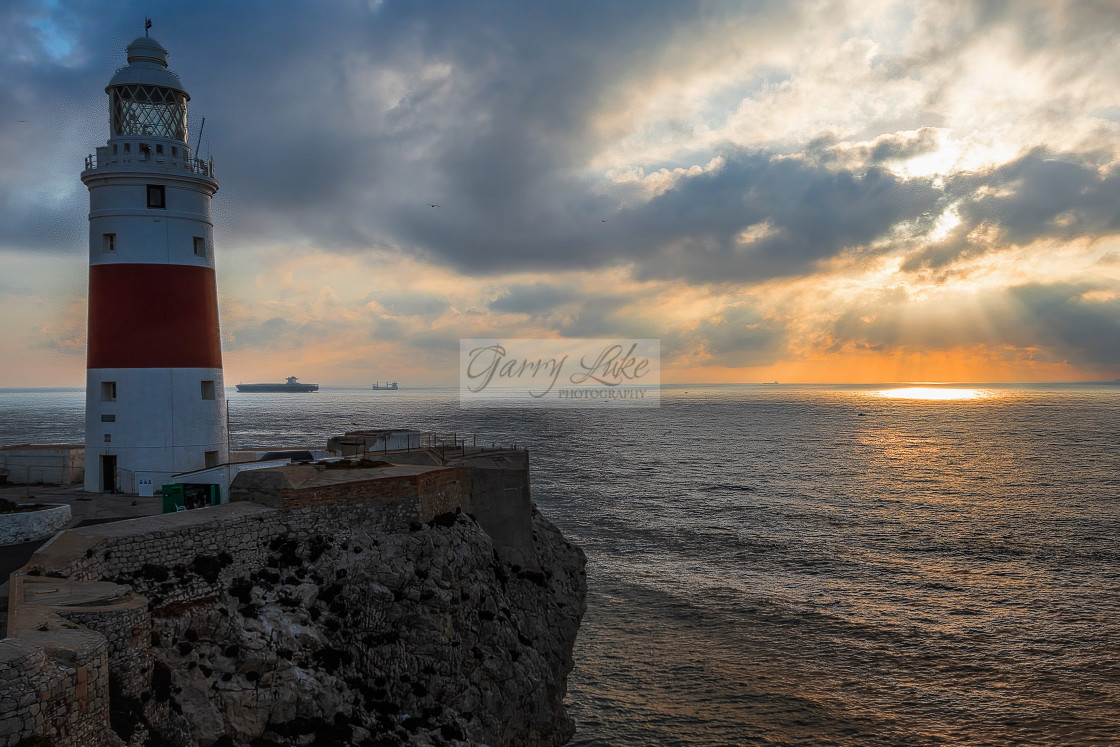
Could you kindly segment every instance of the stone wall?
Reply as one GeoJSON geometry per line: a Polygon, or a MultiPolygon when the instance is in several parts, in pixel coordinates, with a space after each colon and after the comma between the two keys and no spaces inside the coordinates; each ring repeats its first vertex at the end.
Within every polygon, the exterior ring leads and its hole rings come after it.
{"type": "Polygon", "coordinates": [[[0,546],[34,541],[52,536],[70,523],[72,517],[71,508],[68,504],[44,504],[48,506],[41,510],[16,512],[0,514],[0,546]]]}
{"type": "Polygon", "coordinates": [[[64,620],[102,635],[106,641],[109,667],[123,694],[137,698],[145,688],[147,676],[152,667],[151,638],[152,621],[147,599],[136,594],[126,593],[123,598],[113,600],[111,604],[92,607],[60,607],[53,610],[64,620]]]}
{"type": "Polygon", "coordinates": [[[463,466],[469,472],[470,510],[491,538],[499,555],[508,562],[527,568],[537,568],[537,561],[531,534],[532,503],[530,498],[528,457],[524,451],[501,453],[482,453],[456,459],[453,463],[463,466]]]}
{"type": "Polygon", "coordinates": [[[290,530],[281,520],[281,512],[247,503],[148,517],[63,532],[34,555],[28,565],[12,575],[9,597],[9,637],[0,646],[15,645],[14,653],[24,651],[27,644],[37,645],[46,659],[26,661],[12,654],[18,673],[5,678],[5,664],[0,661],[0,704],[6,696],[36,701],[26,709],[0,711],[0,746],[13,745],[31,733],[52,737],[57,747],[98,747],[117,744],[109,728],[109,671],[121,696],[134,699],[150,688],[152,676],[151,623],[153,615],[165,614],[216,596],[221,590],[222,576],[258,568],[267,556],[269,539],[290,530]],[[89,659],[90,640],[98,642],[96,665],[75,665],[89,659]]]}
{"type": "Polygon", "coordinates": [[[282,505],[286,508],[301,508],[317,506],[361,503],[368,500],[373,500],[389,504],[409,504],[414,510],[417,506],[417,487],[416,476],[391,477],[304,488],[285,488],[282,492],[282,505]]]}
{"type": "MultiPolygon", "coordinates": [[[[331,505],[338,506],[380,501],[383,525],[406,530],[411,523],[430,520],[434,516],[457,509],[470,510],[470,475],[468,469],[448,467],[417,474],[395,475],[389,474],[325,484],[315,483],[305,487],[292,487],[283,470],[259,470],[239,475],[231,487],[230,502],[249,501],[270,507],[293,509],[331,505]]],[[[301,469],[308,471],[315,469],[309,466],[301,469]]]]}
{"type": "Polygon", "coordinates": [[[27,631],[17,639],[7,638],[0,642],[0,745],[15,745],[22,739],[37,735],[48,737],[61,746],[99,747],[104,744],[108,725],[109,681],[108,646],[104,636],[75,627],[51,632],[27,631]]]}
{"type": "MultiPolygon", "coordinates": [[[[247,566],[259,564],[267,554],[267,541],[284,530],[279,511],[247,503],[242,503],[134,519],[68,531],[43,547],[31,560],[26,569],[45,575],[54,574],[75,580],[95,581],[140,572],[145,565],[154,564],[171,566],[191,562],[200,555],[215,557],[224,552],[232,557],[229,562],[247,566]]],[[[208,590],[200,587],[188,587],[174,593],[172,601],[190,598],[208,590]]]]}
{"type": "Polygon", "coordinates": [[[471,499],[473,495],[470,489],[470,470],[462,468],[449,468],[416,476],[419,505],[419,521],[424,522],[429,521],[436,516],[461,509],[465,511],[471,511],[473,507],[471,499]]]}

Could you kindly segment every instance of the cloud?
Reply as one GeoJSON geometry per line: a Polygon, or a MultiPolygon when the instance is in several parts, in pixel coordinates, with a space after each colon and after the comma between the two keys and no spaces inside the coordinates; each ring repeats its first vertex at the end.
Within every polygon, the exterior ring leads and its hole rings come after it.
{"type": "Polygon", "coordinates": [[[1071,240],[1084,237],[1100,237],[1120,233],[1120,167],[1103,161],[1100,153],[1054,153],[1038,148],[1013,161],[985,172],[956,175],[946,185],[946,203],[951,204],[959,222],[945,238],[915,252],[906,261],[904,269],[914,271],[924,267],[937,268],[961,258],[1012,245],[1028,245],[1040,239],[1071,240]]]}
{"type": "Polygon", "coordinates": [[[531,284],[513,284],[500,296],[489,304],[489,309],[496,312],[535,315],[551,311],[556,307],[574,300],[579,296],[570,288],[561,288],[542,282],[531,284]]]}
{"type": "Polygon", "coordinates": [[[832,327],[831,349],[836,352],[850,346],[884,352],[896,350],[946,350],[964,346],[980,346],[1018,356],[1023,350],[1041,358],[1069,361],[1078,367],[1113,366],[1120,364],[1120,295],[1090,283],[1030,283],[986,291],[973,297],[915,299],[903,292],[869,297],[840,314],[832,327]]]}
{"type": "MultiPolygon", "coordinates": [[[[1076,325],[1110,341],[1114,269],[1084,269],[1120,232],[1120,48],[1114,43],[1120,20],[1107,2],[763,2],[733,5],[673,0],[601,3],[435,2],[227,4],[207,1],[160,7],[153,30],[191,94],[191,143],[215,158],[221,188],[213,203],[220,265],[261,281],[223,282],[223,322],[234,360],[258,354],[320,356],[361,371],[355,355],[377,359],[405,349],[433,360],[450,352],[460,335],[499,334],[660,337],[669,355],[721,365],[758,366],[819,350],[835,356],[852,344],[879,351],[919,344],[943,350],[958,344],[1037,346],[1091,365],[1111,365],[1108,353],[1076,325]],[[233,256],[289,268],[287,279],[233,256]],[[930,298],[974,299],[960,308],[931,305],[930,298]],[[951,287],[978,274],[985,284],[968,292],[951,287]]],[[[29,258],[5,289],[50,288],[57,265],[39,261],[45,254],[85,264],[88,198],[78,178],[84,155],[107,139],[105,84],[151,9],[130,0],[108,12],[94,3],[13,1],[0,6],[0,110],[12,119],[0,122],[0,251],[29,258]]],[[[28,310],[20,340],[51,324],[28,310]]],[[[0,356],[17,347],[14,335],[0,341],[0,356]]]]}
{"type": "Polygon", "coordinates": [[[451,304],[446,297],[440,295],[413,291],[409,293],[390,294],[380,293],[370,296],[368,300],[381,306],[389,315],[415,316],[433,320],[451,309],[451,304]]]}
{"type": "Polygon", "coordinates": [[[675,276],[698,282],[754,281],[814,271],[818,263],[850,250],[868,250],[871,243],[887,235],[895,226],[936,209],[944,196],[926,180],[904,180],[875,167],[862,172],[835,171],[790,158],[771,158],[750,154],[729,155],[727,167],[716,174],[704,174],[649,202],[631,221],[633,230],[640,233],[641,244],[631,247],[634,254],[646,247],[639,274],[662,277],[675,276]],[[767,226],[763,234],[751,234],[751,227],[767,226]]]}
{"type": "MultiPolygon", "coordinates": [[[[961,217],[967,224],[994,223],[999,227],[1001,239],[1009,243],[1025,244],[1042,237],[1070,238],[1088,235],[1105,235],[1117,232],[1120,227],[1120,170],[1113,167],[1102,167],[1096,154],[1052,154],[1043,149],[1037,149],[1017,160],[996,169],[980,180],[978,185],[961,203],[961,217]]],[[[960,182],[971,187],[972,179],[965,177],[960,182]]]]}
{"type": "Polygon", "coordinates": [[[816,156],[817,162],[845,168],[857,168],[882,165],[908,160],[937,151],[941,147],[943,135],[942,129],[928,126],[914,130],[882,134],[871,141],[854,143],[837,143],[834,138],[822,136],[805,149],[816,156]]]}
{"type": "MultiPolygon", "coordinates": [[[[849,65],[860,97],[881,83],[912,86],[959,67],[963,54],[1010,28],[1012,40],[1031,37],[1043,53],[1074,48],[1071,34],[1042,34],[1026,12],[1000,5],[956,9],[935,3],[913,16],[840,8],[829,22],[802,6],[773,3],[733,12],[698,3],[663,2],[606,6],[450,2],[431,5],[386,2],[369,11],[348,4],[320,7],[283,3],[268,14],[250,6],[220,9],[225,21],[187,39],[181,31],[219,7],[202,4],[164,9],[152,32],[171,49],[171,62],[192,92],[192,142],[207,115],[202,151],[215,154],[222,187],[215,204],[221,230],[248,241],[281,241],[348,252],[409,251],[472,274],[636,263],[644,277],[678,277],[689,282],[750,281],[812,270],[819,261],[885,237],[894,225],[940,207],[932,185],[877,168],[932,153],[950,130],[924,125],[881,132],[863,140],[835,140],[815,160],[755,146],[711,139],[716,131],[693,120],[707,104],[767,103],[783,111],[826,112],[812,91],[841,92],[838,64],[849,65]],[[618,95],[629,83],[634,91],[675,92],[678,119],[669,121],[679,158],[717,149],[721,165],[632,163],[651,174],[669,173],[671,185],[651,199],[586,167],[623,133],[599,129],[599,115],[636,106],[640,96],[618,95]],[[801,34],[818,41],[819,54],[790,59],[787,42],[801,34]],[[725,63],[750,74],[755,91],[715,72],[725,63]],[[743,244],[738,236],[763,222],[773,228],[764,240],[743,244]],[[866,35],[909,32],[893,50],[866,35]],[[745,52],[734,39],[751,39],[758,47],[745,52]],[[796,107],[781,96],[799,89],[796,107]]],[[[119,19],[79,7],[60,13],[28,2],[6,12],[22,35],[5,60],[11,80],[27,80],[26,87],[0,86],[0,96],[49,91],[56,101],[82,100],[82,110],[55,119],[87,126],[104,121],[102,86],[124,50],[106,48],[105,39],[128,40],[124,8],[119,19]]],[[[13,184],[31,172],[31,159],[3,171],[12,177],[0,209],[14,218],[5,240],[19,246],[80,245],[82,189],[71,172],[60,175],[53,198],[28,200],[13,184]]],[[[1084,9],[1053,10],[1062,27],[1108,21],[1084,9]]],[[[84,152],[104,140],[100,133],[85,143],[53,132],[52,138],[84,152]]],[[[879,99],[862,115],[864,128],[884,118],[879,99]]],[[[1008,48],[1026,55],[1022,41],[1008,48]]]]}
{"type": "Polygon", "coordinates": [[[94,143],[88,141],[94,123],[106,121],[106,108],[98,105],[104,85],[89,67],[90,55],[82,40],[80,22],[61,9],[42,9],[37,3],[13,2],[0,7],[0,111],[0,150],[5,156],[0,171],[0,249],[65,255],[85,252],[88,204],[85,189],[77,178],[94,143]]]}
{"type": "Polygon", "coordinates": [[[297,349],[329,337],[333,334],[330,326],[321,321],[296,322],[282,317],[273,317],[257,322],[226,325],[223,329],[223,348],[234,351],[249,349],[297,349]]]}
{"type": "Polygon", "coordinates": [[[39,348],[54,351],[65,355],[84,358],[86,353],[87,331],[85,298],[72,301],[65,309],[51,315],[48,325],[42,325],[34,339],[34,345],[39,348]]]}
{"type": "Polygon", "coordinates": [[[1022,312],[1006,322],[1017,331],[1020,345],[1047,345],[1065,353],[1080,363],[1115,365],[1120,364],[1120,297],[1108,292],[1101,297],[1093,297],[1094,287],[1088,285],[1058,284],[1047,285],[1038,283],[1009,288],[1009,295],[1022,312]]]}
{"type": "Polygon", "coordinates": [[[770,365],[787,353],[785,327],[780,323],[763,317],[753,303],[739,302],[730,305],[721,310],[718,316],[705,320],[693,330],[686,334],[686,338],[696,345],[708,364],[731,367],[742,367],[770,365]]]}

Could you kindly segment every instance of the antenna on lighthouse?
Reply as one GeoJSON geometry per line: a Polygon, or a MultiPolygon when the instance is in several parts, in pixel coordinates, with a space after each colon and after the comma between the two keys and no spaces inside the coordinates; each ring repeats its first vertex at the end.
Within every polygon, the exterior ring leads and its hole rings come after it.
{"type": "Polygon", "coordinates": [[[196,143],[195,154],[196,157],[199,157],[202,134],[204,128],[205,122],[205,116],[203,116],[200,124],[198,138],[196,143]]]}
{"type": "Polygon", "coordinates": [[[152,27],[152,23],[151,18],[145,17],[145,37],[148,37],[148,30],[152,27]]]}

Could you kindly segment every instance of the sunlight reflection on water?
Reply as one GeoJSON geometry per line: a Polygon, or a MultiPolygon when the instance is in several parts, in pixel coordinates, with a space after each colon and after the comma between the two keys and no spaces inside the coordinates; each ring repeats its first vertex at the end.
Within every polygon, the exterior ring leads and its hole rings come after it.
{"type": "Polygon", "coordinates": [[[989,398],[995,396],[994,392],[987,390],[959,388],[925,387],[906,387],[900,388],[870,392],[874,396],[896,399],[934,400],[971,400],[989,398]]]}

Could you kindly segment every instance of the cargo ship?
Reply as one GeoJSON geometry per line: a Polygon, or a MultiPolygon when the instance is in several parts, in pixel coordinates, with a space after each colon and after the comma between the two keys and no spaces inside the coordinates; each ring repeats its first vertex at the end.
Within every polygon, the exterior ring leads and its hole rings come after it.
{"type": "Polygon", "coordinates": [[[378,382],[374,384],[371,388],[373,390],[398,390],[398,383],[394,381],[383,386],[378,382]]]}
{"type": "Polygon", "coordinates": [[[297,377],[292,376],[286,378],[286,383],[265,383],[237,384],[236,388],[238,392],[311,392],[318,391],[320,385],[316,384],[303,384],[299,382],[297,377]]]}

